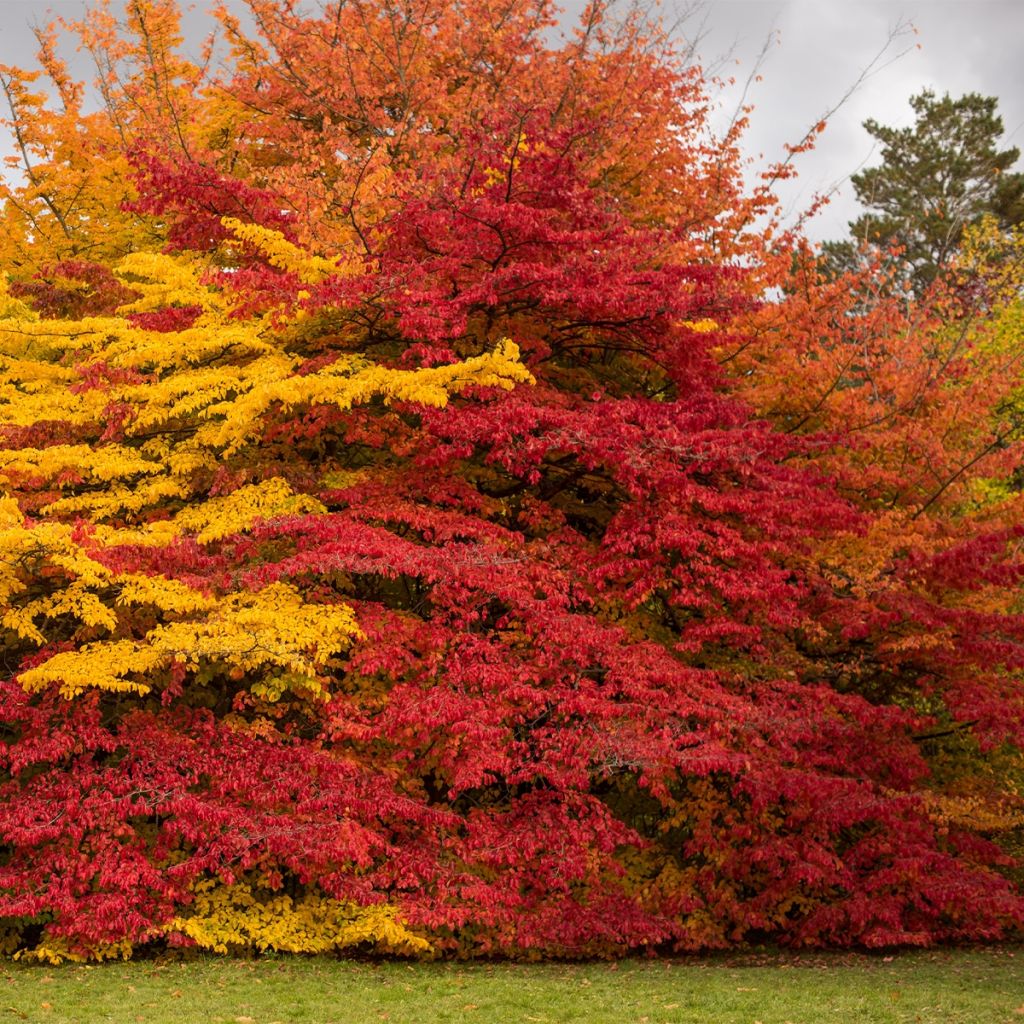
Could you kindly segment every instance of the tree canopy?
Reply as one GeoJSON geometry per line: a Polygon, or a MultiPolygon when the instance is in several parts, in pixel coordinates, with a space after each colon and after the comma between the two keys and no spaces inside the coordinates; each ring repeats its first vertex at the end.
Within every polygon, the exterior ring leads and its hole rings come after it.
{"type": "Polygon", "coordinates": [[[248,0],[256,34],[217,8],[226,69],[215,75],[181,56],[178,7],[170,0],[131,0],[123,24],[102,4],[74,29],[97,63],[100,108],[92,112],[43,31],[39,73],[1,68],[24,177],[5,187],[0,252],[7,280],[0,304],[0,582],[5,671],[0,687],[0,905],[6,948],[44,959],[124,956],[143,944],[315,952],[359,946],[415,954],[581,956],[720,947],[757,939],[799,945],[883,945],[1001,937],[1022,926],[1024,899],[1013,875],[1024,728],[1021,493],[1003,485],[1021,463],[1019,347],[1006,342],[1012,297],[981,238],[961,272],[985,287],[984,317],[965,314],[962,287],[909,303],[865,267],[837,281],[803,239],[780,228],[769,190],[744,186],[737,137],[709,133],[707,85],[655,22],[592,4],[568,39],[554,40],[549,0],[339,1],[306,12],[288,0],[248,0]]]}

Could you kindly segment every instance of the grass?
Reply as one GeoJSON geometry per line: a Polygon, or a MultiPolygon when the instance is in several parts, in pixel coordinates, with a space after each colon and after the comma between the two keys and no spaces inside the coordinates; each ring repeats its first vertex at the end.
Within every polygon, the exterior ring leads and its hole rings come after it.
{"type": "Polygon", "coordinates": [[[348,1024],[438,1024],[454,1022],[476,1024],[784,1024],[1024,1024],[1024,948],[1002,947],[983,950],[914,952],[893,956],[755,954],[675,961],[627,961],[616,964],[552,965],[367,963],[324,959],[268,958],[252,961],[208,959],[179,962],[144,961],[90,966],[45,967],[0,962],[0,1024],[28,1021],[40,1024],[348,1024]]]}

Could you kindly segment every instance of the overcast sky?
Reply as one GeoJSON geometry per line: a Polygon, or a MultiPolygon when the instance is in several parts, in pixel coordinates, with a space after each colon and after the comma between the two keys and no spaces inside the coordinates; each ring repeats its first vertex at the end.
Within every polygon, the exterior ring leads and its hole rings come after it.
{"type": "MultiPolygon", "coordinates": [[[[1024,0],[711,0],[683,21],[680,32],[696,38],[703,63],[738,82],[720,94],[718,118],[727,123],[766,43],[768,47],[759,70],[761,81],[750,83],[747,100],[755,105],[745,146],[756,163],[782,158],[785,143],[799,141],[809,126],[838,104],[902,26],[874,70],[834,114],[814,153],[799,158],[800,179],[785,188],[785,205],[795,216],[817,192],[828,192],[839,185],[830,205],[807,229],[813,238],[839,237],[857,210],[847,175],[879,160],[861,123],[867,116],[893,126],[913,123],[908,98],[925,87],[957,96],[970,91],[997,96],[1008,143],[1024,149],[1024,61],[1020,55],[1024,32],[1024,0]]],[[[0,0],[0,64],[30,64],[34,48],[30,24],[47,20],[47,11],[74,18],[85,6],[82,0],[0,0]]],[[[667,17],[694,6],[691,0],[663,0],[667,17]]],[[[562,0],[570,15],[581,8],[584,0],[562,0]]],[[[0,149],[10,152],[6,139],[0,149]]]]}

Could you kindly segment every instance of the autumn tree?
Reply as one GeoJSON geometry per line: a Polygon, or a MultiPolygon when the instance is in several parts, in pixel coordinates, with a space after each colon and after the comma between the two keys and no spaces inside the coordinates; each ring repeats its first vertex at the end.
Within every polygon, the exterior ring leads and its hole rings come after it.
{"type": "Polygon", "coordinates": [[[0,459],[4,644],[0,896],[7,946],[44,958],[126,955],[145,942],[314,952],[362,945],[407,952],[570,956],[715,947],[768,937],[795,945],[919,943],[1006,935],[1022,922],[1022,895],[999,871],[1011,863],[956,786],[964,774],[928,749],[948,731],[1010,758],[1023,739],[1020,523],[1009,500],[967,508],[973,483],[1017,457],[1015,434],[992,446],[1002,397],[1019,384],[998,345],[970,359],[933,309],[854,301],[850,282],[829,281],[799,238],[762,226],[775,208],[767,190],[744,191],[735,134],[715,142],[706,129],[706,86],[655,23],[592,4],[569,39],[551,41],[556,9],[544,0],[392,5],[350,0],[306,12],[286,0],[250,0],[255,39],[227,9],[218,12],[229,69],[215,80],[179,57],[175,5],[137,0],[122,26],[101,6],[77,29],[101,71],[102,109],[88,116],[23,98],[11,120],[33,144],[34,179],[9,188],[8,288],[0,308],[0,459]],[[87,176],[89,146],[101,146],[117,184],[87,176]],[[96,203],[70,240],[55,216],[96,203]]]}

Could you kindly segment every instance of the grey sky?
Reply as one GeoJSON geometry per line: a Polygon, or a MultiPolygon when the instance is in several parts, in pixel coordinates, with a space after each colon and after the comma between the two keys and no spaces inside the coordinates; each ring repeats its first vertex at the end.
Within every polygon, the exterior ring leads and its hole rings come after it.
{"type": "MultiPolygon", "coordinates": [[[[998,97],[1008,143],[1024,149],[1024,68],[1019,51],[1024,35],[1024,0],[727,0],[708,4],[707,35],[701,47],[710,59],[732,48],[740,63],[733,73],[744,82],[766,39],[773,31],[778,35],[761,68],[762,82],[752,84],[747,99],[755,104],[746,145],[751,156],[779,159],[785,142],[797,142],[817,117],[837,105],[901,23],[917,30],[894,39],[888,55],[905,54],[890,62],[885,58],[832,117],[814,152],[799,158],[800,179],[785,189],[786,205],[800,210],[816,191],[825,192],[841,184],[829,207],[808,230],[814,237],[836,237],[858,209],[846,177],[862,164],[873,165],[881,159],[861,124],[869,116],[885,124],[908,125],[914,121],[907,99],[925,87],[957,96],[970,91],[998,97]]],[[[732,113],[740,84],[724,96],[725,109],[732,113]]]]}
{"type": "MultiPolygon", "coordinates": [[[[907,98],[926,87],[956,95],[971,91],[997,96],[1009,142],[1024,149],[1024,67],[1019,48],[1024,36],[1024,0],[711,0],[682,24],[682,32],[700,36],[699,49],[705,64],[738,81],[719,94],[718,122],[726,124],[767,40],[772,40],[759,70],[762,80],[750,84],[747,100],[755,105],[745,146],[755,169],[784,155],[784,143],[798,142],[810,125],[837,104],[883,48],[898,25],[912,23],[918,34],[905,33],[891,43],[889,56],[909,51],[891,63],[887,57],[835,113],[815,152],[799,158],[800,179],[787,185],[783,194],[787,209],[796,215],[814,195],[840,185],[828,209],[807,227],[813,238],[839,237],[857,208],[846,176],[863,164],[877,163],[870,138],[860,125],[867,116],[888,124],[908,124],[912,120],[907,98]]],[[[0,0],[0,64],[30,64],[35,47],[29,24],[46,20],[47,11],[73,18],[85,8],[82,0],[0,0]]],[[[664,0],[668,17],[683,3],[689,0],[664,0]]],[[[581,9],[584,0],[562,0],[570,13],[581,9]]],[[[10,152],[7,140],[3,140],[0,151],[10,152]]]]}

